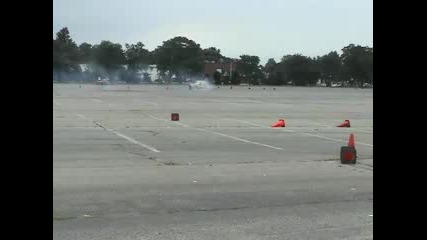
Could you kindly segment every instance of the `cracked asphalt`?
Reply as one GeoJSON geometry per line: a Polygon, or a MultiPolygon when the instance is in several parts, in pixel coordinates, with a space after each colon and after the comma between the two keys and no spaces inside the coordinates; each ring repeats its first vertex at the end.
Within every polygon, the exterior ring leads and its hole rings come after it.
{"type": "Polygon", "coordinates": [[[273,87],[222,87],[209,90],[190,90],[185,86],[163,86],[123,85],[103,86],[67,84],[53,84],[53,239],[326,239],[373,239],[373,89],[349,89],[273,87]],[[339,148],[347,144],[350,132],[355,134],[358,164],[352,166],[339,164],[339,148]],[[269,127],[280,118],[286,119],[286,127],[277,129],[269,127]],[[336,128],[345,119],[351,120],[352,128],[336,128]],[[169,115],[174,112],[180,113],[180,121],[172,122],[169,115]]]}

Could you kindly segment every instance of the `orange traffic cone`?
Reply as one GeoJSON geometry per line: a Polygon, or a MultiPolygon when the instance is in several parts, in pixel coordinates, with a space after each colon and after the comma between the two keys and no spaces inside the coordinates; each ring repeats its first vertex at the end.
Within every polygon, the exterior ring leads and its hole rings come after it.
{"type": "Polygon", "coordinates": [[[356,148],[355,147],[355,143],[354,134],[352,133],[349,138],[348,146],[345,146],[341,147],[340,159],[342,164],[356,164],[357,154],[356,148]]]}
{"type": "Polygon", "coordinates": [[[355,140],[354,135],[355,134],[351,133],[349,138],[348,147],[350,147],[355,148],[355,140]]]}
{"type": "Polygon", "coordinates": [[[350,122],[349,120],[345,120],[344,123],[341,124],[336,127],[351,127],[350,122]]]}
{"type": "Polygon", "coordinates": [[[279,121],[273,125],[271,126],[274,127],[285,127],[285,120],[283,119],[279,119],[279,121]]]}

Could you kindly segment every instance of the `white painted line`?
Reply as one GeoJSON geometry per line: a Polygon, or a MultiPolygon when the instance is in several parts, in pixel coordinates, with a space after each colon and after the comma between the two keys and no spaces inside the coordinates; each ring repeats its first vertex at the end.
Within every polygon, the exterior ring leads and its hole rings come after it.
{"type": "MultiPolygon", "coordinates": [[[[130,142],[147,149],[157,153],[161,152],[160,151],[153,147],[142,143],[130,137],[116,131],[108,128],[99,123],[100,122],[93,121],[93,123],[94,123],[107,131],[108,131],[130,142]]],[[[87,120],[91,120],[83,115],[76,113],[77,116],[81,118],[87,120]]]]}
{"type": "Polygon", "coordinates": [[[328,137],[321,136],[317,134],[303,133],[299,133],[303,135],[315,137],[328,140],[339,142],[346,142],[343,140],[330,138],[328,137]]]}
{"type": "Polygon", "coordinates": [[[153,119],[163,121],[167,121],[167,120],[162,118],[158,118],[150,114],[147,114],[145,115],[153,119]]]}
{"type": "Polygon", "coordinates": [[[102,101],[98,99],[91,99],[95,102],[102,103],[102,101]]]}
{"type": "Polygon", "coordinates": [[[187,128],[191,128],[191,127],[185,124],[175,121],[170,121],[166,119],[162,118],[159,118],[154,116],[150,114],[147,114],[145,115],[153,119],[161,121],[170,122],[174,123],[174,124],[182,126],[187,128]]]}
{"type": "Polygon", "coordinates": [[[238,122],[247,124],[253,126],[264,128],[266,126],[264,126],[257,124],[241,120],[227,118],[225,119],[230,120],[238,122]]]}
{"type": "Polygon", "coordinates": [[[369,217],[373,217],[373,213],[372,215],[369,215],[369,217]]]}
{"type": "Polygon", "coordinates": [[[125,135],[115,131],[111,129],[106,128],[106,130],[111,132],[118,136],[123,138],[124,139],[128,140],[130,142],[135,144],[152,151],[157,153],[161,152],[160,151],[153,147],[145,144],[141,143],[134,139],[125,135]]]}
{"type": "MultiPolygon", "coordinates": [[[[169,126],[155,127],[137,126],[133,126],[117,128],[115,129],[126,129],[124,128],[130,129],[128,128],[137,129],[148,129],[153,130],[157,129],[162,130],[170,130],[181,129],[181,125],[183,127],[189,128],[189,126],[185,124],[179,123],[174,123],[178,125],[176,126],[169,126]]],[[[249,126],[241,127],[226,127],[217,126],[213,127],[206,127],[206,129],[215,130],[252,130],[257,129],[259,128],[249,126]]]]}
{"type": "Polygon", "coordinates": [[[257,103],[264,103],[266,102],[255,100],[248,100],[248,102],[257,103]]]}
{"type": "Polygon", "coordinates": [[[240,105],[245,103],[240,103],[228,102],[220,100],[210,100],[210,102],[218,103],[227,104],[240,105]]]}
{"type": "Polygon", "coordinates": [[[282,128],[270,128],[273,129],[280,129],[288,132],[295,133],[299,133],[296,131],[282,128]]]}
{"type": "Polygon", "coordinates": [[[158,103],[146,101],[141,101],[141,102],[151,105],[156,106],[160,105],[158,103]]]}
{"type": "MultiPolygon", "coordinates": [[[[200,128],[195,128],[188,125],[173,121],[174,124],[180,125],[184,127],[193,129],[209,133],[221,136],[235,140],[243,142],[257,145],[278,150],[285,150],[282,148],[278,147],[260,143],[251,141],[244,139],[236,137],[221,133],[213,131],[200,128]]],[[[168,120],[160,118],[147,114],[149,117],[157,120],[168,121],[168,120]]]]}
{"type": "MultiPolygon", "coordinates": [[[[260,125],[245,121],[234,119],[227,118],[227,119],[239,122],[249,124],[247,125],[257,126],[263,128],[275,129],[279,129],[285,131],[294,133],[298,133],[304,135],[319,138],[333,141],[340,142],[347,142],[344,140],[336,139],[323,136],[317,134],[313,134],[298,132],[296,131],[283,128],[273,128],[260,125]]],[[[361,142],[356,142],[356,144],[373,147],[373,146],[374,145],[361,142]]]]}
{"type": "MultiPolygon", "coordinates": [[[[227,119],[233,121],[244,123],[249,125],[258,127],[268,129],[274,130],[277,128],[273,128],[269,126],[269,127],[253,123],[246,121],[234,119],[226,118],[227,119]]],[[[279,128],[279,129],[294,133],[297,131],[281,128],[279,128]]]]}
{"type": "Polygon", "coordinates": [[[202,131],[210,133],[221,136],[225,137],[239,141],[252,144],[258,145],[274,149],[279,150],[285,150],[282,148],[273,146],[256,142],[251,141],[244,139],[236,137],[221,133],[204,129],[198,128],[194,128],[200,131],[202,131]]]}
{"type": "MultiPolygon", "coordinates": [[[[301,134],[314,137],[320,138],[333,141],[340,142],[348,142],[344,140],[330,138],[315,134],[303,133],[299,133],[301,134]]],[[[373,147],[373,145],[371,144],[369,144],[361,142],[356,142],[356,145],[361,145],[373,147]]]]}
{"type": "MultiPolygon", "coordinates": [[[[340,128],[340,129],[349,131],[358,132],[373,134],[373,132],[369,131],[362,130],[355,128],[340,128]]],[[[321,124],[319,123],[314,123],[317,125],[330,128],[338,128],[333,126],[321,124]]]]}
{"type": "Polygon", "coordinates": [[[80,114],[76,113],[76,117],[77,115],[80,119],[81,118],[85,120],[90,120],[88,118],[80,114]]]}
{"type": "Polygon", "coordinates": [[[173,123],[187,128],[192,128],[190,126],[179,122],[173,121],[173,123]]]}

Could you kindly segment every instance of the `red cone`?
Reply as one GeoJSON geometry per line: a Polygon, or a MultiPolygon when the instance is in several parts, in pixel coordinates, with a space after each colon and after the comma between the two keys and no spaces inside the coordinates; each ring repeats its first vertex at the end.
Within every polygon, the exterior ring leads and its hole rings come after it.
{"type": "Polygon", "coordinates": [[[279,121],[273,125],[271,126],[274,127],[285,127],[285,120],[283,119],[279,119],[279,121]]]}
{"type": "Polygon", "coordinates": [[[341,124],[336,127],[351,127],[350,122],[349,120],[345,120],[344,123],[341,124]]]}
{"type": "Polygon", "coordinates": [[[355,134],[351,133],[349,138],[348,147],[350,147],[355,148],[355,140],[354,135],[355,134]]]}

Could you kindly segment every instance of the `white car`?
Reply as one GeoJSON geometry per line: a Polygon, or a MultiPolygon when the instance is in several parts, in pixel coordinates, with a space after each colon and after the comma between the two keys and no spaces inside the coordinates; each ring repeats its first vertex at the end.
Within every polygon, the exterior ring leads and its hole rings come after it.
{"type": "Polygon", "coordinates": [[[373,88],[373,85],[368,83],[364,83],[362,86],[365,88],[373,88]]]}
{"type": "Polygon", "coordinates": [[[95,84],[100,85],[107,85],[109,83],[109,79],[108,78],[102,79],[99,77],[98,80],[95,81],[95,84]]]}
{"type": "Polygon", "coordinates": [[[199,89],[205,88],[209,88],[210,86],[210,85],[207,81],[203,81],[199,80],[193,83],[190,83],[190,88],[201,88],[199,89]]]}
{"type": "Polygon", "coordinates": [[[331,87],[333,88],[340,87],[343,85],[340,83],[331,83],[331,87]]]}

